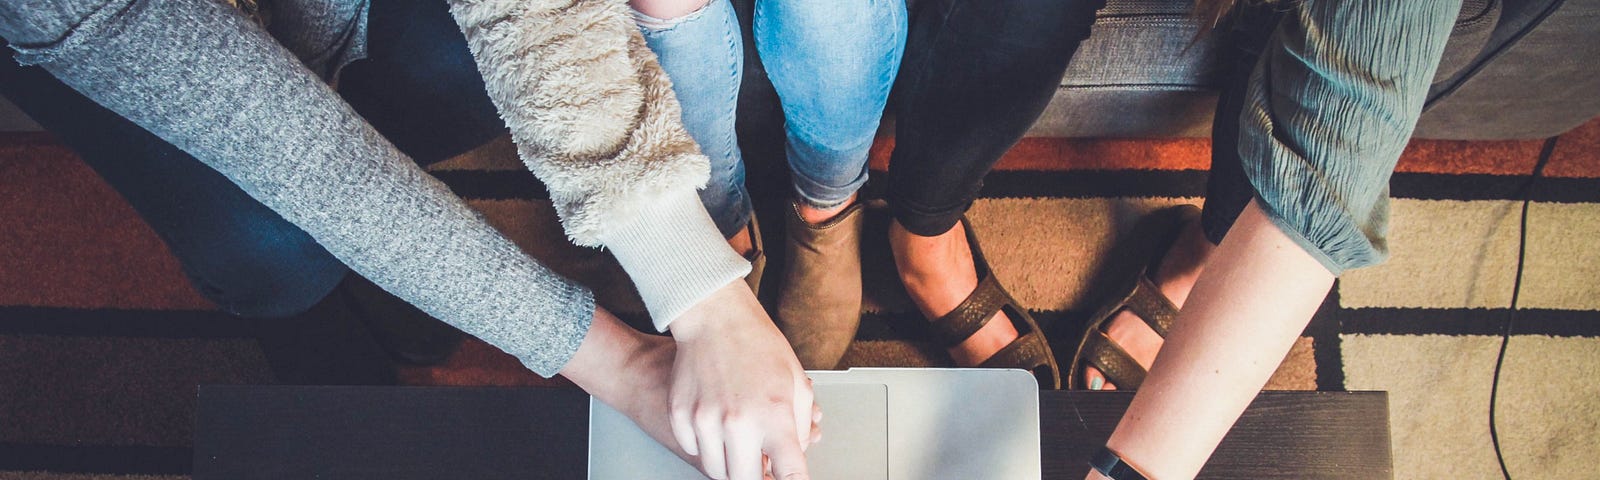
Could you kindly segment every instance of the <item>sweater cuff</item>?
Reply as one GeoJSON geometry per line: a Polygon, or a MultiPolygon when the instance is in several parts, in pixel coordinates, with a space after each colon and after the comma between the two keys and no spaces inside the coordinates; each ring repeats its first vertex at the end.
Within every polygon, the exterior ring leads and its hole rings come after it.
{"type": "Polygon", "coordinates": [[[658,331],[665,332],[672,321],[716,290],[746,276],[751,270],[750,262],[736,253],[722,236],[693,188],[664,192],[661,197],[649,202],[631,218],[612,224],[598,239],[609,249],[633,281],[658,331]]]}

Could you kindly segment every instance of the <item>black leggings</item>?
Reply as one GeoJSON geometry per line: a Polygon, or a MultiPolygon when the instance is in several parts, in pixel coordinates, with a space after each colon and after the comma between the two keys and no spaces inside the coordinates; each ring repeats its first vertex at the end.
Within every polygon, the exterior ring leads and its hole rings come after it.
{"type": "Polygon", "coordinates": [[[1272,33],[1284,14],[1269,5],[1246,5],[1235,10],[1222,28],[1214,32],[1221,44],[1222,87],[1213,120],[1211,162],[1201,223],[1206,238],[1213,244],[1219,244],[1243,210],[1255,196],[1255,189],[1245,173],[1239,150],[1240,120],[1251,75],[1272,33]]]}
{"type": "Polygon", "coordinates": [[[928,237],[941,234],[953,227],[976,198],[985,173],[1027,132],[1054,96],[1071,58],[1088,33],[1104,0],[920,0],[913,8],[905,54],[891,107],[896,119],[896,143],[889,170],[888,199],[896,219],[911,233],[928,237]]]}
{"type": "MultiPolygon", "coordinates": [[[[1087,35],[1104,0],[921,0],[913,13],[904,60],[891,107],[897,118],[896,147],[891,158],[888,198],[895,218],[912,233],[925,236],[941,235],[955,225],[977,197],[983,178],[1003,154],[1025,134],[1052,99],[1071,58],[1087,35]]],[[[1255,193],[1243,171],[1238,151],[1239,117],[1248,80],[1264,45],[1283,14],[1265,5],[1239,8],[1224,26],[1214,33],[1222,45],[1223,85],[1213,124],[1212,164],[1206,191],[1206,207],[1202,216],[1202,228],[1210,241],[1218,244],[1255,193]]]]}

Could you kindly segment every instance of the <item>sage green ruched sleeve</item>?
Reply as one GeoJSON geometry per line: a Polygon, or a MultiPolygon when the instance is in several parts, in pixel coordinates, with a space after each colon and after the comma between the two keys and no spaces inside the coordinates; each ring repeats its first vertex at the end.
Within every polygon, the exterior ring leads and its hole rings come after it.
{"type": "Polygon", "coordinates": [[[1260,205],[1275,224],[1337,276],[1346,270],[1380,263],[1387,257],[1388,181],[1420,115],[1431,82],[1461,5],[1461,0],[1303,0],[1294,3],[1277,28],[1251,77],[1241,115],[1239,153],[1260,205]]]}

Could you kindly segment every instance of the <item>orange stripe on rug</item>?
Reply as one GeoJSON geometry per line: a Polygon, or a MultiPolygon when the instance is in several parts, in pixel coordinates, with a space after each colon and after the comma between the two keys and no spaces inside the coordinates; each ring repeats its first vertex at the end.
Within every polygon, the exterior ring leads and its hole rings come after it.
{"type": "Polygon", "coordinates": [[[78,308],[171,309],[193,310],[215,308],[195,292],[164,244],[123,199],[71,151],[45,135],[22,135],[0,142],[0,233],[0,279],[0,304],[78,308]]]}
{"type": "MultiPolygon", "coordinates": [[[[1126,139],[1055,138],[1030,137],[1021,140],[998,161],[995,170],[1071,171],[1076,170],[1206,170],[1210,168],[1211,142],[1204,138],[1126,139]]],[[[1500,175],[1525,175],[1531,171],[1542,145],[1543,140],[1461,141],[1417,139],[1413,141],[1403,154],[1396,168],[1397,172],[1457,175],[1477,174],[1500,175]]],[[[1600,178],[1600,126],[1600,119],[1595,119],[1563,135],[1546,171],[1549,177],[1582,178],[1600,178]]],[[[882,171],[887,169],[895,143],[893,136],[880,136],[870,151],[871,169],[882,171]]]]}

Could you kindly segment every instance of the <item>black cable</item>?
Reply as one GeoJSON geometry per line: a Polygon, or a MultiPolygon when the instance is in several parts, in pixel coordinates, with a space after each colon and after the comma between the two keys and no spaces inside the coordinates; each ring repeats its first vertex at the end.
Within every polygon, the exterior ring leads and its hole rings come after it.
{"type": "Polygon", "coordinates": [[[1494,369],[1489,408],[1489,429],[1496,458],[1503,476],[1507,480],[1511,479],[1502,453],[1496,426],[1496,405],[1501,373],[1516,315],[1525,262],[1528,213],[1531,202],[1531,194],[1534,184],[1541,176],[1553,152],[1559,136],[1546,139],[1531,175],[1517,193],[1522,200],[1516,269],[1510,306],[1502,332],[1502,337],[1494,369]]]}

